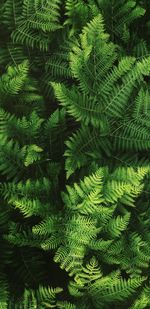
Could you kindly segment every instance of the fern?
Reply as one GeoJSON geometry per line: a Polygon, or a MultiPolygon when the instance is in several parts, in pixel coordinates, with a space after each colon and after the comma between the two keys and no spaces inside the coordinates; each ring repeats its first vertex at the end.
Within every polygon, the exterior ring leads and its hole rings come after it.
{"type": "Polygon", "coordinates": [[[107,226],[106,224],[105,230],[111,238],[120,236],[122,231],[126,230],[129,222],[130,217],[130,213],[125,215],[124,216],[124,217],[117,216],[116,218],[110,220],[108,224],[107,226]]]}
{"type": "Polygon", "coordinates": [[[13,32],[12,31],[12,36],[13,42],[24,44],[24,42],[27,46],[40,48],[42,50],[48,50],[49,44],[48,32],[55,31],[61,27],[59,23],[59,16],[60,0],[55,0],[50,3],[47,1],[36,1],[32,2],[29,0],[24,0],[23,3],[21,16],[19,18],[19,22],[17,26],[13,32]]]}
{"type": "Polygon", "coordinates": [[[150,4],[145,0],[113,0],[109,1],[99,0],[61,0],[2,0],[0,4],[0,39],[1,43],[0,58],[0,175],[0,191],[1,195],[0,220],[0,308],[5,309],[41,308],[88,309],[119,309],[148,309],[150,305],[149,291],[150,235],[149,205],[150,195],[149,133],[150,129],[149,105],[150,99],[149,88],[150,66],[149,28],[150,4]]]}
{"type": "Polygon", "coordinates": [[[127,229],[130,223],[131,217],[131,213],[127,211],[123,208],[125,213],[123,216],[115,216],[116,203],[121,203],[129,207],[134,206],[134,200],[141,193],[137,189],[145,176],[148,172],[150,168],[142,168],[135,172],[132,168],[115,170],[115,172],[109,175],[107,168],[99,168],[96,172],[80,181],[80,184],[75,183],[73,187],[67,186],[67,193],[65,192],[61,195],[66,206],[66,213],[64,216],[60,214],[59,222],[55,217],[48,218],[39,225],[33,227],[33,233],[36,235],[42,235],[48,238],[41,243],[41,247],[46,250],[47,250],[59,247],[54,258],[55,262],[59,262],[61,268],[66,270],[71,275],[79,273],[81,269],[89,248],[96,250],[100,250],[105,253],[101,256],[109,262],[109,257],[111,261],[111,254],[107,258],[107,250],[109,253],[109,248],[115,255],[115,249],[111,249],[113,247],[112,240],[121,236],[127,229]],[[108,239],[102,239],[103,235],[107,235],[108,239]],[[61,226],[62,236],[59,232],[61,226]],[[64,217],[64,225],[62,219],[64,217]],[[120,181],[122,175],[122,181],[120,181]]]}
{"type": "Polygon", "coordinates": [[[18,93],[26,81],[29,68],[29,64],[27,60],[21,64],[16,67],[11,67],[13,66],[8,67],[7,72],[7,73],[2,76],[0,82],[0,91],[1,95],[8,96],[14,95],[18,93]]]}
{"type": "Polygon", "coordinates": [[[133,309],[138,309],[136,308],[142,309],[146,308],[149,304],[149,288],[144,288],[142,292],[138,298],[135,302],[130,308],[133,309]]]}
{"type": "MultiPolygon", "coordinates": [[[[74,282],[70,282],[69,289],[71,294],[77,297],[85,296],[88,298],[92,297],[93,302],[95,307],[99,308],[100,305],[103,309],[105,303],[111,303],[121,301],[125,299],[130,295],[133,294],[136,289],[141,285],[145,278],[138,278],[127,280],[123,280],[120,276],[119,272],[113,273],[105,277],[102,277],[102,273],[98,267],[97,261],[93,258],[92,258],[85,268],[83,267],[82,271],[76,276],[74,282]]],[[[88,299],[85,301],[88,302],[88,299]]]]}
{"type": "Polygon", "coordinates": [[[74,33],[78,32],[78,29],[82,28],[86,23],[89,17],[90,14],[91,16],[88,6],[83,2],[85,1],[81,1],[75,0],[77,1],[67,0],[65,4],[65,14],[67,17],[67,18],[64,23],[64,25],[69,25],[71,28],[70,32],[70,36],[73,36],[74,34],[74,33]]]}
{"type": "Polygon", "coordinates": [[[114,2],[109,1],[107,4],[104,0],[100,1],[94,1],[89,0],[89,4],[93,5],[93,1],[96,6],[97,3],[97,11],[99,10],[98,9],[103,12],[104,17],[107,29],[113,39],[121,40],[125,43],[127,44],[131,38],[130,37],[130,33],[131,33],[130,29],[134,21],[135,21],[140,18],[144,15],[146,11],[143,7],[138,5],[138,1],[129,1],[121,0],[120,2],[112,1],[114,2]]]}
{"type": "MultiPolygon", "coordinates": [[[[2,47],[1,45],[0,56],[0,65],[3,66],[8,66],[8,64],[12,66],[12,65],[16,64],[18,65],[23,62],[26,58],[26,56],[23,47],[17,46],[14,49],[14,45],[12,43],[8,43],[7,45],[3,43],[2,47]]],[[[11,4],[12,6],[12,1],[11,4]]],[[[10,19],[9,20],[10,22],[10,19]]]]}
{"type": "Polygon", "coordinates": [[[59,78],[63,77],[62,78],[66,77],[64,78],[70,78],[72,77],[70,69],[67,62],[60,58],[60,60],[57,54],[57,58],[54,54],[54,56],[50,56],[52,57],[46,62],[46,66],[45,67],[47,72],[49,72],[50,70],[51,76],[52,77],[59,78]]]}
{"type": "Polygon", "coordinates": [[[9,300],[7,303],[7,307],[8,305],[11,309],[13,305],[15,308],[20,309],[22,308],[22,306],[26,308],[34,308],[38,306],[40,306],[40,308],[61,308],[72,309],[76,308],[75,306],[66,301],[57,301],[57,295],[59,295],[63,290],[63,289],[58,287],[54,288],[48,286],[44,286],[40,285],[37,289],[33,290],[34,289],[25,289],[23,294],[21,298],[14,302],[13,300],[9,300]]]}
{"type": "Polygon", "coordinates": [[[10,1],[12,0],[6,0],[3,6],[3,20],[2,20],[6,27],[8,27],[9,30],[13,30],[17,25],[19,22],[19,16],[21,13],[22,4],[22,0],[16,0],[10,1]]]}
{"type": "Polygon", "coordinates": [[[9,140],[9,142],[6,137],[4,139],[2,135],[1,138],[1,150],[0,169],[1,173],[5,175],[6,174],[8,179],[17,176],[18,179],[19,177],[19,172],[21,168],[23,165],[23,160],[25,153],[24,149],[20,149],[18,143],[13,143],[13,140],[9,140]],[[14,166],[15,164],[15,168],[14,170],[14,166]]]}
{"type": "Polygon", "coordinates": [[[120,60],[118,65],[114,65],[116,57],[115,45],[109,42],[107,34],[105,34],[102,15],[98,15],[84,28],[80,36],[80,40],[75,44],[70,55],[70,65],[72,73],[79,85],[69,88],[61,83],[52,82],[55,94],[60,103],[75,120],[81,124],[81,129],[72,135],[72,136],[66,143],[68,148],[65,153],[67,157],[66,164],[66,168],[68,177],[77,169],[87,164],[89,155],[92,148],[92,156],[99,157],[96,155],[103,151],[108,157],[111,152],[128,150],[131,151],[140,151],[149,149],[149,135],[148,118],[149,120],[148,112],[145,116],[145,123],[141,120],[143,112],[142,110],[138,116],[135,116],[135,110],[140,102],[140,94],[143,90],[143,97],[148,96],[147,91],[141,89],[136,98],[136,94],[139,81],[144,84],[144,77],[149,75],[150,62],[148,57],[138,61],[133,57],[125,57],[120,60]],[[129,115],[128,111],[130,107],[130,101],[132,96],[134,96],[135,104],[133,107],[133,113],[129,115]]]}

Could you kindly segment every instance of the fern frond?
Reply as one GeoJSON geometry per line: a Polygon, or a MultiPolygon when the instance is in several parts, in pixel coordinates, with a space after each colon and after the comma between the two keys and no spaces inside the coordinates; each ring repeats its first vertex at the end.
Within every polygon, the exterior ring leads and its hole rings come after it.
{"type": "Polygon", "coordinates": [[[34,215],[40,215],[44,216],[45,212],[47,212],[47,210],[49,206],[48,204],[43,206],[42,204],[39,200],[35,198],[36,199],[31,200],[26,198],[16,200],[15,197],[11,200],[10,198],[9,203],[10,204],[12,205],[21,212],[24,216],[26,218],[30,217],[34,215]],[[43,207],[43,209],[41,208],[43,207]]]}
{"type": "Polygon", "coordinates": [[[121,235],[122,231],[126,230],[129,223],[130,218],[131,214],[129,213],[127,213],[127,214],[123,216],[125,217],[118,216],[115,218],[111,219],[107,225],[106,226],[104,230],[107,232],[110,237],[110,238],[119,237],[121,235]]]}
{"type": "MultiPolygon", "coordinates": [[[[8,66],[13,66],[15,64],[19,65],[21,63],[25,60],[26,60],[26,56],[23,48],[19,46],[13,47],[15,46],[11,43],[8,43],[7,46],[1,46],[0,55],[0,65],[8,66]]],[[[12,1],[11,2],[12,4],[12,1]]]]}
{"type": "Polygon", "coordinates": [[[24,165],[27,166],[31,165],[32,163],[37,161],[40,160],[41,156],[40,154],[43,150],[43,149],[35,144],[32,144],[28,146],[24,146],[25,151],[26,149],[26,154],[25,158],[24,165]]]}
{"type": "Polygon", "coordinates": [[[150,303],[149,290],[149,288],[144,288],[143,290],[132,306],[131,305],[130,309],[142,309],[147,308],[150,303]]]}
{"type": "Polygon", "coordinates": [[[20,143],[26,143],[27,141],[31,142],[31,138],[34,140],[38,138],[42,123],[43,123],[44,119],[41,119],[35,111],[33,111],[29,117],[29,118],[26,117],[18,118],[13,114],[11,114],[7,112],[3,109],[1,107],[0,112],[0,133],[5,134],[10,138],[12,138],[16,137],[18,139],[20,143]]]}
{"type": "MultiPolygon", "coordinates": [[[[128,1],[122,0],[119,2],[114,2],[113,4],[113,8],[112,10],[112,5],[109,1],[107,4],[104,0],[93,3],[95,3],[99,10],[101,10],[103,13],[104,18],[107,30],[111,35],[112,39],[116,40],[120,40],[127,44],[129,42],[130,36],[130,28],[134,21],[135,21],[140,18],[144,15],[146,11],[145,10],[142,6],[143,2],[140,7],[140,5],[138,5],[138,1],[128,1]],[[112,22],[111,27],[110,24],[110,19],[112,22]]],[[[88,2],[92,2],[94,1],[90,1],[88,2]]]]}
{"type": "Polygon", "coordinates": [[[20,148],[18,143],[16,142],[15,144],[13,140],[8,140],[6,136],[1,135],[0,137],[1,141],[0,152],[0,170],[2,174],[2,175],[6,175],[7,179],[9,179],[13,177],[15,178],[15,177],[19,178],[19,173],[22,172],[23,162],[24,157],[25,153],[24,149],[22,149],[20,148]]]}
{"type": "Polygon", "coordinates": [[[95,101],[94,103],[94,98],[88,96],[81,93],[78,93],[72,89],[68,90],[65,86],[61,84],[57,84],[53,82],[51,83],[55,91],[55,94],[57,98],[61,103],[62,107],[66,107],[68,113],[72,116],[78,121],[83,121],[87,126],[90,122],[94,127],[101,127],[100,115],[102,114],[103,110],[101,105],[98,106],[97,102],[95,101]]]}
{"type": "Polygon", "coordinates": [[[12,96],[18,94],[21,89],[26,81],[29,69],[29,64],[28,60],[25,60],[24,62],[15,67],[13,66],[9,66],[6,73],[2,75],[1,79],[0,80],[0,91],[1,95],[5,98],[5,96],[12,96]]]}
{"type": "Polygon", "coordinates": [[[103,281],[102,279],[102,284],[100,280],[99,280],[91,286],[90,294],[92,295],[95,300],[96,301],[94,301],[97,308],[101,305],[105,303],[110,303],[118,301],[122,301],[126,299],[136,291],[138,287],[140,287],[143,282],[146,279],[144,278],[139,277],[135,278],[126,280],[120,279],[114,280],[114,283],[112,282],[108,285],[104,283],[104,284],[102,287],[103,281]]]}
{"type": "Polygon", "coordinates": [[[1,183],[1,192],[5,199],[10,198],[12,198],[17,195],[20,196],[32,197],[33,198],[36,193],[36,197],[39,197],[43,195],[44,193],[44,196],[48,196],[48,194],[51,188],[51,183],[49,179],[44,177],[43,178],[36,180],[35,181],[29,178],[24,182],[21,181],[17,183],[13,182],[1,183]]]}
{"type": "Polygon", "coordinates": [[[55,231],[59,230],[59,222],[61,225],[61,221],[59,217],[58,219],[58,216],[52,216],[46,219],[38,225],[33,227],[33,232],[34,234],[43,235],[47,235],[51,234],[55,231]]]}
{"type": "Polygon", "coordinates": [[[57,301],[57,307],[61,309],[77,309],[76,305],[73,304],[67,301],[57,301]]]}
{"type": "Polygon", "coordinates": [[[35,31],[31,29],[28,29],[28,28],[24,22],[22,22],[21,25],[22,25],[20,29],[19,26],[12,34],[13,43],[22,44],[22,45],[26,45],[32,48],[37,47],[35,48],[40,48],[40,50],[45,51],[47,51],[49,46],[49,41],[48,39],[44,37],[40,38],[40,35],[35,31]]]}
{"type": "Polygon", "coordinates": [[[62,28],[59,21],[60,13],[60,0],[54,0],[49,3],[49,1],[36,1],[24,0],[22,9],[22,13],[19,18],[19,22],[17,25],[16,29],[12,32],[12,36],[13,42],[24,44],[24,42],[27,46],[34,47],[38,47],[42,50],[48,50],[49,42],[48,33],[56,30],[62,28]]]}
{"type": "Polygon", "coordinates": [[[116,46],[108,41],[108,37],[105,33],[103,25],[103,19],[100,14],[84,27],[80,36],[80,40],[76,41],[70,55],[70,65],[72,73],[78,83],[72,87],[69,88],[62,83],[51,82],[56,96],[60,103],[72,117],[81,124],[81,128],[66,142],[68,148],[65,153],[66,158],[66,168],[68,171],[68,177],[77,169],[87,164],[89,155],[92,147],[92,155],[97,159],[97,153],[100,153],[99,160],[102,152],[108,156],[113,152],[127,150],[131,151],[148,150],[149,148],[148,130],[149,118],[148,113],[142,117],[145,112],[140,110],[139,115],[135,115],[135,109],[140,99],[136,98],[137,88],[140,82],[144,84],[144,78],[150,74],[150,57],[145,57],[137,61],[134,57],[124,57],[114,65],[116,58],[116,46]],[[133,96],[135,100],[135,104],[132,109],[133,113],[129,115],[131,97],[133,96]],[[96,35],[98,29],[102,36],[96,35]],[[79,152],[81,142],[81,148],[85,151],[79,152]],[[98,136],[93,138],[93,132],[98,136]],[[98,143],[95,147],[94,139],[98,143]],[[86,147],[82,148],[85,143],[86,147]],[[86,133],[82,132],[86,129],[86,133]],[[98,146],[100,142],[101,147],[98,146]]]}
{"type": "Polygon", "coordinates": [[[66,143],[67,148],[64,155],[67,157],[65,166],[67,173],[67,177],[68,179],[73,172],[78,168],[80,168],[89,162],[93,159],[99,158],[100,159],[103,154],[110,156],[111,146],[110,141],[104,133],[104,135],[98,130],[92,129],[92,130],[88,127],[82,127],[67,140],[66,143]]]}
{"type": "Polygon", "coordinates": [[[65,14],[67,18],[66,19],[64,23],[64,25],[69,25],[71,28],[69,35],[70,37],[77,33],[86,23],[89,18],[89,10],[88,6],[83,2],[85,1],[81,1],[75,0],[77,1],[70,0],[66,0],[65,3],[65,14]]]}
{"type": "Polygon", "coordinates": [[[13,30],[17,25],[19,22],[19,17],[21,13],[22,9],[22,4],[23,0],[16,0],[10,1],[12,0],[6,0],[4,4],[2,10],[3,8],[3,19],[2,21],[6,27],[8,27],[9,30],[13,30]]]}
{"type": "Polygon", "coordinates": [[[58,58],[58,55],[57,57],[55,56],[51,56],[51,57],[46,63],[45,67],[47,72],[49,72],[51,74],[52,78],[62,78],[60,77],[66,78],[70,78],[72,77],[71,72],[71,71],[67,62],[63,60],[58,58]]]}

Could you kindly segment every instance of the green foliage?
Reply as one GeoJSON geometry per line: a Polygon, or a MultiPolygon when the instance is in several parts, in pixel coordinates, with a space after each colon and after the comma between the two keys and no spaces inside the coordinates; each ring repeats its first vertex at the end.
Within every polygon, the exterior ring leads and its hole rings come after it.
{"type": "Polygon", "coordinates": [[[60,12],[60,0],[54,0],[50,3],[47,1],[33,1],[27,0],[21,1],[15,0],[13,2],[9,0],[4,3],[3,12],[4,10],[3,17],[3,21],[6,26],[8,25],[8,29],[13,29],[11,36],[13,41],[17,43],[24,44],[33,48],[34,46],[43,50],[47,50],[49,43],[49,33],[56,30],[60,28],[61,26],[59,22],[60,12]],[[9,19],[13,23],[10,25],[9,19]]]}
{"type": "MultiPolygon", "coordinates": [[[[81,268],[88,251],[88,248],[95,250],[103,251],[102,255],[107,261],[109,264],[109,251],[115,254],[115,245],[116,239],[124,235],[124,231],[127,230],[131,220],[131,211],[124,208],[129,207],[135,207],[134,201],[139,195],[143,187],[141,183],[144,177],[148,172],[150,168],[140,168],[135,172],[132,168],[124,169],[125,168],[115,170],[113,174],[109,174],[107,169],[103,168],[99,168],[95,173],[88,177],[86,176],[79,184],[75,183],[73,187],[67,186],[67,193],[62,193],[62,198],[66,206],[66,215],[60,215],[60,218],[54,217],[50,217],[38,225],[33,227],[33,233],[49,237],[40,244],[45,250],[59,247],[53,260],[60,263],[61,268],[66,270],[72,275],[79,272],[81,268]],[[117,203],[122,215],[115,216],[115,214],[117,203]],[[114,240],[114,244],[109,240],[114,240]],[[122,206],[119,206],[121,202],[122,206]]],[[[133,241],[136,241],[136,235],[133,235],[133,241]]],[[[110,253],[110,262],[113,257],[110,253]]],[[[141,259],[145,257],[142,255],[141,259]]]]}
{"type": "Polygon", "coordinates": [[[149,272],[150,256],[150,162],[149,158],[150,140],[150,50],[149,42],[150,24],[150,3],[145,0],[107,0],[64,0],[2,0],[0,4],[0,137],[0,191],[1,195],[0,220],[0,309],[52,308],[75,309],[148,309],[150,305],[150,276],[149,272]]]}
{"type": "Polygon", "coordinates": [[[103,154],[108,156],[116,151],[140,151],[149,149],[149,114],[148,85],[145,85],[144,76],[149,76],[150,70],[150,58],[148,57],[140,61],[136,61],[134,57],[125,57],[120,60],[117,66],[114,64],[116,57],[115,45],[108,42],[108,37],[104,31],[102,15],[98,15],[84,28],[80,37],[80,41],[74,46],[70,55],[70,66],[73,75],[78,82],[78,86],[73,86],[71,89],[60,83],[52,83],[56,96],[62,105],[75,120],[81,123],[81,128],[70,137],[66,144],[68,148],[65,154],[67,156],[66,165],[67,175],[69,176],[77,169],[88,163],[88,157],[100,158],[103,154]],[[144,87],[138,92],[139,79],[144,87]],[[136,101],[134,106],[130,107],[130,102],[131,98],[136,101]],[[143,110],[144,106],[143,99],[146,105],[146,111],[143,110]],[[142,106],[142,111],[140,108],[140,103],[142,106]]]}
{"type": "Polygon", "coordinates": [[[135,21],[145,15],[146,10],[143,7],[142,1],[139,6],[138,4],[139,1],[133,0],[130,1],[122,0],[118,2],[116,1],[108,1],[102,0],[94,1],[88,0],[91,5],[95,4],[96,5],[96,9],[101,11],[104,17],[106,25],[107,31],[110,32],[112,39],[115,41],[121,40],[123,43],[127,44],[131,38],[131,27],[134,22],[135,21]]]}
{"type": "Polygon", "coordinates": [[[60,287],[54,288],[42,286],[40,285],[37,290],[25,289],[22,297],[19,299],[15,301],[12,299],[5,303],[5,304],[1,302],[0,305],[5,307],[2,308],[8,308],[6,307],[18,309],[25,308],[36,308],[38,307],[42,309],[47,308],[58,308],[73,309],[77,308],[74,305],[66,301],[58,301],[57,299],[57,295],[58,295],[63,291],[60,287]]]}
{"type": "Polygon", "coordinates": [[[119,301],[122,301],[127,298],[141,285],[145,278],[136,278],[128,280],[121,280],[119,271],[116,271],[104,277],[101,271],[98,266],[97,260],[93,257],[87,265],[82,270],[79,274],[75,276],[74,282],[71,282],[69,287],[70,293],[76,297],[85,297],[85,300],[88,304],[88,298],[91,298],[95,308],[104,308],[106,303],[111,303],[119,301]]]}
{"type": "Polygon", "coordinates": [[[27,74],[29,69],[29,65],[28,61],[24,61],[24,62],[16,67],[8,67],[6,74],[2,75],[0,82],[0,94],[5,97],[13,95],[18,94],[20,90],[23,86],[27,78],[27,74]]]}

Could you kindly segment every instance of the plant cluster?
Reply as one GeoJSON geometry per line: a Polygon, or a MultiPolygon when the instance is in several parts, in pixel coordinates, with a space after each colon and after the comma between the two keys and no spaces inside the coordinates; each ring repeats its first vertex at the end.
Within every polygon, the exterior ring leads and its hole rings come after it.
{"type": "Polygon", "coordinates": [[[150,143],[150,2],[144,0],[3,0],[0,4],[0,37],[1,41],[0,58],[0,187],[1,197],[0,220],[0,309],[44,309],[48,308],[73,309],[150,309],[150,161],[149,157],[150,143]]]}

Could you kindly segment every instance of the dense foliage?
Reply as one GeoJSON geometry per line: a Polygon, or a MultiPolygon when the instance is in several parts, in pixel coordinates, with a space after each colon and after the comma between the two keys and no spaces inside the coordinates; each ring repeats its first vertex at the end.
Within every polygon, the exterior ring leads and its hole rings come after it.
{"type": "Polygon", "coordinates": [[[69,309],[150,309],[150,161],[149,156],[150,140],[150,3],[146,0],[24,0],[2,0],[0,4],[0,72],[0,189],[1,195],[0,220],[0,309],[60,308],[69,309]]]}

